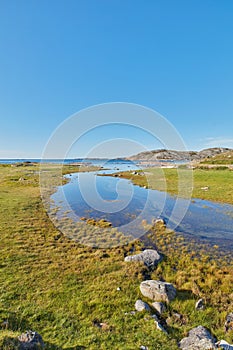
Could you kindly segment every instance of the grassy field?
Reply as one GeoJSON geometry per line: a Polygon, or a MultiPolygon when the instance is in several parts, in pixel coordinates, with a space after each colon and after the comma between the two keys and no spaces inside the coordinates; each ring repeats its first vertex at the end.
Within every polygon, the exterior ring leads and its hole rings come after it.
{"type": "Polygon", "coordinates": [[[229,169],[219,169],[197,168],[193,170],[184,169],[154,168],[148,168],[145,172],[138,175],[131,172],[124,172],[120,173],[120,176],[132,180],[134,184],[141,186],[145,186],[148,188],[156,189],[162,191],[166,191],[173,195],[177,195],[179,190],[178,181],[180,179],[181,192],[180,195],[186,196],[186,191],[194,198],[198,198],[218,202],[223,202],[233,204],[233,171],[229,169]],[[208,187],[207,191],[201,188],[203,188],[208,187]],[[193,190],[191,192],[191,185],[193,186],[193,190]],[[184,188],[184,186],[188,186],[190,188],[184,188]]]}
{"type": "MultiPolygon", "coordinates": [[[[210,258],[217,256],[218,247],[208,253],[193,243],[185,244],[182,238],[162,227],[154,229],[149,232],[150,239],[166,257],[153,273],[140,264],[124,262],[124,257],[134,245],[137,252],[143,247],[142,242],[135,242],[123,247],[111,249],[97,249],[81,245],[63,236],[51,223],[42,205],[39,188],[38,170],[36,166],[15,167],[7,166],[0,166],[0,229],[1,233],[0,278],[0,350],[18,349],[17,336],[28,329],[35,330],[41,334],[46,344],[46,349],[107,349],[138,350],[142,344],[150,349],[178,350],[177,343],[189,329],[200,324],[209,327],[217,337],[232,341],[233,333],[225,335],[223,327],[226,315],[233,310],[233,293],[232,289],[233,279],[231,257],[225,257],[227,260],[210,258]],[[163,319],[169,318],[169,336],[157,331],[153,320],[143,313],[126,314],[133,310],[135,301],[140,297],[139,284],[145,277],[154,278],[162,278],[176,286],[178,290],[178,297],[169,305],[163,319]],[[195,302],[202,296],[206,303],[206,309],[198,312],[194,309],[195,302]],[[108,326],[104,329],[96,327],[97,322],[105,322],[108,326]],[[174,311],[183,314],[182,320],[175,320],[174,311]],[[118,292],[117,287],[122,288],[118,292]]],[[[72,169],[66,168],[65,173],[78,170],[76,167],[72,169]]]]}

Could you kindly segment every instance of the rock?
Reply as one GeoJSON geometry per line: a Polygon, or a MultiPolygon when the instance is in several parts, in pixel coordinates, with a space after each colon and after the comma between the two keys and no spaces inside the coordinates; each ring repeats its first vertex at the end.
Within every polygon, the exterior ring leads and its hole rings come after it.
{"type": "Polygon", "coordinates": [[[204,308],[204,303],[203,299],[199,299],[196,303],[195,305],[195,309],[198,310],[203,310],[204,308]]]}
{"type": "Polygon", "coordinates": [[[95,319],[94,319],[92,323],[93,323],[94,326],[99,328],[105,331],[108,331],[112,329],[111,325],[110,327],[106,322],[100,322],[99,320],[95,319]]]}
{"type": "Polygon", "coordinates": [[[142,346],[144,345],[140,346],[140,350],[148,350],[148,347],[146,346],[142,346]]]}
{"type": "Polygon", "coordinates": [[[20,181],[21,182],[27,180],[25,178],[21,177],[20,177],[18,181],[20,181]]]}
{"type": "Polygon", "coordinates": [[[220,340],[220,341],[216,343],[216,346],[219,348],[227,350],[233,350],[233,345],[228,343],[224,340],[220,340]]]}
{"type": "Polygon", "coordinates": [[[18,339],[20,343],[20,350],[25,350],[23,349],[30,350],[36,350],[44,348],[44,343],[42,338],[40,334],[36,332],[32,331],[28,331],[25,333],[21,334],[18,338],[18,339]]]}
{"type": "Polygon", "coordinates": [[[156,327],[156,328],[166,334],[167,334],[167,332],[163,326],[157,321],[155,321],[156,327]]]}
{"type": "Polygon", "coordinates": [[[126,312],[123,314],[128,315],[135,315],[136,313],[136,311],[129,311],[131,312],[126,312]]]}
{"type": "Polygon", "coordinates": [[[189,336],[182,339],[179,344],[179,347],[184,350],[208,350],[217,349],[216,345],[215,344],[215,340],[208,330],[202,326],[199,326],[189,331],[188,335],[189,336]]]}
{"type": "Polygon", "coordinates": [[[117,287],[117,291],[121,291],[121,287],[117,287]]]}
{"type": "Polygon", "coordinates": [[[226,321],[224,327],[225,325],[225,330],[226,332],[233,329],[233,313],[229,313],[226,318],[226,321]]]}
{"type": "Polygon", "coordinates": [[[157,311],[160,316],[165,310],[166,309],[165,306],[162,302],[153,302],[152,304],[153,308],[157,311]]]}
{"type": "Polygon", "coordinates": [[[165,225],[166,224],[164,220],[165,219],[159,218],[155,219],[153,219],[152,222],[152,224],[157,225],[155,224],[165,225]]]}
{"type": "Polygon", "coordinates": [[[147,249],[142,252],[138,254],[134,255],[126,256],[125,259],[126,262],[135,261],[141,261],[148,267],[154,267],[160,262],[162,258],[160,254],[155,250],[151,249],[147,249]]]}
{"type": "Polygon", "coordinates": [[[201,187],[201,191],[202,190],[206,191],[209,190],[209,187],[207,186],[203,186],[205,187],[201,187]]]}
{"type": "Polygon", "coordinates": [[[148,304],[139,299],[139,300],[136,301],[135,306],[136,311],[140,311],[138,312],[145,311],[150,311],[150,308],[148,304]]]}
{"type": "Polygon", "coordinates": [[[160,301],[169,302],[175,298],[176,294],[176,290],[174,286],[170,283],[160,281],[156,280],[147,280],[140,283],[140,290],[144,297],[145,296],[154,301],[160,301]]]}

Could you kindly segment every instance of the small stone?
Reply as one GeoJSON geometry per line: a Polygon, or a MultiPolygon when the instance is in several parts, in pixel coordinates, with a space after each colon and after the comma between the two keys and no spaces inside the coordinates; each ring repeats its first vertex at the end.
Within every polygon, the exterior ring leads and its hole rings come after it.
{"type": "Polygon", "coordinates": [[[153,302],[152,304],[153,308],[157,311],[160,316],[165,310],[166,309],[165,306],[162,302],[153,302]]]}
{"type": "Polygon", "coordinates": [[[144,345],[140,346],[140,350],[148,350],[148,347],[146,346],[142,346],[144,345]]]}
{"type": "Polygon", "coordinates": [[[135,315],[136,313],[136,311],[132,311],[128,312],[125,312],[125,315],[135,315]]]}
{"type": "Polygon", "coordinates": [[[117,287],[117,291],[121,291],[121,288],[119,287],[117,287]]]}
{"type": "Polygon", "coordinates": [[[174,286],[170,283],[165,282],[156,280],[145,280],[147,281],[143,281],[140,285],[140,290],[144,297],[145,296],[154,301],[160,301],[169,302],[175,298],[176,294],[176,290],[174,286]]]}
{"type": "Polygon", "coordinates": [[[140,311],[138,312],[145,311],[150,311],[150,308],[148,304],[139,299],[139,300],[136,301],[135,306],[136,311],[140,311]]]}
{"type": "Polygon", "coordinates": [[[195,305],[195,309],[198,310],[203,310],[204,308],[204,303],[203,299],[199,299],[196,303],[195,305]]]}

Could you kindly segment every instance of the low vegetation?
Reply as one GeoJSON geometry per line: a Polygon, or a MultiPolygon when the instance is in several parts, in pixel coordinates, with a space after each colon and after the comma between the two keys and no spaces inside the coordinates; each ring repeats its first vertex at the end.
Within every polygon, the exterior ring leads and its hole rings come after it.
{"type": "Polygon", "coordinates": [[[185,197],[191,196],[193,198],[199,198],[212,201],[233,204],[233,171],[227,168],[213,169],[202,167],[204,168],[186,169],[181,168],[177,169],[173,168],[149,168],[145,171],[141,171],[136,173],[132,172],[121,172],[118,176],[131,180],[134,184],[161,191],[166,191],[172,195],[176,195],[178,194],[185,197]],[[180,187],[180,193],[179,190],[179,185],[180,187]]]}
{"type": "MultiPolygon", "coordinates": [[[[206,247],[198,246],[193,242],[186,242],[183,237],[162,227],[152,228],[148,225],[149,233],[146,242],[157,246],[159,251],[164,254],[164,259],[153,273],[141,264],[124,262],[124,258],[133,248],[137,252],[143,248],[143,241],[135,241],[125,246],[121,246],[110,249],[100,249],[84,246],[63,236],[53,225],[49,219],[41,201],[39,187],[38,166],[27,166],[22,167],[0,166],[0,197],[1,201],[0,214],[1,245],[0,266],[0,348],[4,350],[18,349],[17,335],[29,329],[35,330],[41,334],[46,344],[46,349],[86,349],[90,350],[105,349],[129,350],[138,349],[143,345],[153,349],[173,350],[178,349],[177,343],[189,329],[200,324],[209,328],[218,337],[233,342],[233,333],[224,334],[224,323],[226,315],[233,310],[233,298],[232,289],[233,279],[231,255],[221,256],[217,246],[206,251],[206,247]],[[130,314],[137,299],[142,297],[139,290],[139,285],[142,280],[147,278],[162,279],[174,283],[178,290],[178,297],[169,305],[164,317],[169,319],[168,336],[157,330],[153,320],[144,313],[130,314]],[[205,300],[206,308],[202,311],[195,311],[195,302],[201,297],[205,300]],[[183,315],[181,320],[176,320],[172,315],[173,310],[183,315]],[[108,326],[103,329],[97,326],[102,321],[108,326]]],[[[210,187],[214,186],[214,178],[210,172],[198,170],[199,182],[195,179],[198,188],[204,183],[210,187]]],[[[230,186],[231,172],[225,171],[215,178],[219,187],[221,179],[230,186]]],[[[66,167],[65,174],[79,169],[66,167]]],[[[167,174],[172,177],[172,170],[167,170],[167,174]]],[[[227,197],[223,187],[222,196],[227,197]]]]}

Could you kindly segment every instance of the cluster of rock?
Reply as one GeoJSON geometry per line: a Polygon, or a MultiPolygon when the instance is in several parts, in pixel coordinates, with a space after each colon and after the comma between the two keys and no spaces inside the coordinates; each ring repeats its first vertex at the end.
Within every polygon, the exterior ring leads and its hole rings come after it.
{"type": "Polygon", "coordinates": [[[32,331],[28,331],[25,333],[21,334],[18,338],[20,345],[19,349],[22,350],[36,350],[43,349],[45,345],[44,344],[42,337],[39,333],[32,331]]]}
{"type": "MultiPolygon", "coordinates": [[[[166,305],[172,301],[176,296],[177,291],[173,284],[164,281],[156,280],[146,280],[141,282],[140,287],[141,294],[146,298],[151,300],[150,304],[140,299],[135,302],[135,310],[138,312],[146,312],[150,313],[150,317],[154,320],[157,329],[167,334],[166,326],[169,321],[169,317],[166,321],[162,319],[162,315],[166,309],[166,305]]],[[[223,340],[216,342],[216,340],[206,328],[201,325],[190,330],[187,336],[180,341],[178,345],[182,350],[210,350],[219,348],[224,349],[233,350],[233,345],[228,344],[227,342],[223,340]]],[[[162,256],[155,250],[147,249],[138,254],[125,257],[125,262],[130,262],[134,261],[143,262],[147,267],[151,268],[156,267],[158,263],[162,260],[162,256]]],[[[233,328],[233,313],[231,313],[226,317],[225,328],[225,332],[233,328]]],[[[203,310],[205,306],[203,299],[199,299],[195,305],[195,310],[203,310]]],[[[182,322],[182,315],[175,313],[173,314],[182,322]]],[[[139,348],[149,350],[146,346],[143,345],[139,348]]],[[[135,312],[131,312],[133,315],[135,312]]]]}

